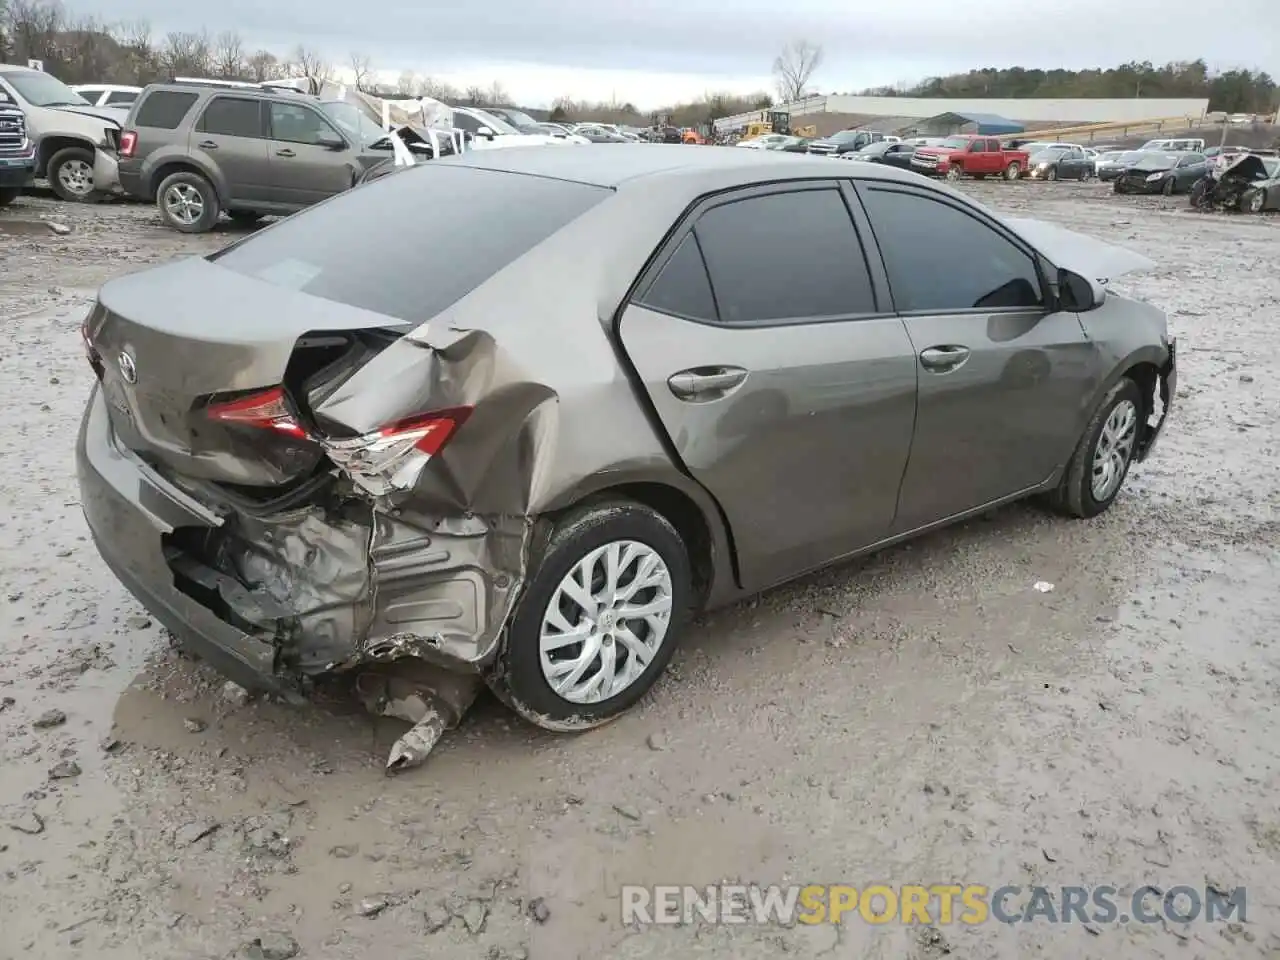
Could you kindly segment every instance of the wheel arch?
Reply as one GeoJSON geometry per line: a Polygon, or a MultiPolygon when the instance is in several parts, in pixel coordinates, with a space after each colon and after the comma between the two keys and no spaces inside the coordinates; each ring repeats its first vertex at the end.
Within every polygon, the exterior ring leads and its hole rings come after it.
{"type": "Polygon", "coordinates": [[[1134,460],[1141,462],[1155,430],[1148,421],[1155,410],[1156,398],[1160,399],[1166,415],[1171,401],[1162,371],[1168,360],[1167,354],[1159,346],[1149,345],[1138,348],[1113,367],[1109,376],[1102,381],[1091,400],[1086,412],[1086,423],[1111,389],[1123,378],[1132,379],[1138,387],[1142,398],[1138,442],[1134,460]]]}
{"type": "Polygon", "coordinates": [[[37,147],[36,164],[36,176],[45,177],[50,159],[62,150],[69,148],[78,148],[85,149],[92,155],[96,148],[90,139],[81,136],[66,134],[52,134],[41,138],[37,147]]]}
{"type": "Polygon", "coordinates": [[[205,165],[187,156],[160,158],[145,176],[146,192],[151,201],[155,201],[159,186],[168,177],[177,172],[191,172],[199,175],[211,183],[220,202],[225,205],[228,198],[224,183],[216,173],[205,165]]]}
{"type": "Polygon", "coordinates": [[[694,578],[695,597],[699,608],[736,595],[739,582],[737,558],[731,531],[719,505],[700,485],[682,473],[637,470],[600,473],[586,478],[550,503],[543,515],[551,519],[586,503],[614,498],[630,499],[654,510],[674,526],[688,549],[694,578]]]}

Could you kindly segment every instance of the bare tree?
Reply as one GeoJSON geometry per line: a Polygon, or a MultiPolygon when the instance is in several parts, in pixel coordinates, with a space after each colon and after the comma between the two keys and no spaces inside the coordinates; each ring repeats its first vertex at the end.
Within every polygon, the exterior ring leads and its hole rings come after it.
{"type": "Polygon", "coordinates": [[[172,76],[185,75],[199,77],[207,76],[211,66],[211,46],[207,33],[202,32],[170,32],[166,36],[160,58],[163,67],[172,76]]]}
{"type": "Polygon", "coordinates": [[[61,34],[58,46],[63,63],[60,75],[64,81],[73,83],[95,81],[112,74],[116,59],[113,41],[102,24],[92,16],[69,24],[61,34]]]}
{"type": "Polygon", "coordinates": [[[371,58],[366,54],[353,52],[349,55],[352,70],[354,75],[354,84],[357,89],[365,93],[370,85],[370,80],[372,71],[371,64],[371,58]]]}
{"type": "Polygon", "coordinates": [[[276,56],[267,50],[259,50],[247,57],[246,68],[250,77],[256,82],[260,82],[279,78],[281,72],[279,62],[276,56]]]}
{"type": "Polygon", "coordinates": [[[332,78],[332,67],[318,52],[299,44],[295,49],[290,65],[295,72],[308,80],[313,90],[318,92],[320,85],[332,78]]]}
{"type": "Polygon", "coordinates": [[[420,96],[426,96],[447,103],[460,100],[459,90],[446,82],[430,77],[422,77],[419,82],[417,89],[420,96]]]}
{"type": "Polygon", "coordinates": [[[477,85],[471,85],[466,88],[463,95],[465,100],[470,104],[474,106],[482,106],[487,104],[487,91],[483,88],[477,85]]]}
{"type": "Polygon", "coordinates": [[[486,101],[489,105],[500,106],[505,105],[511,102],[510,95],[500,81],[495,80],[485,93],[486,101]]]}
{"type": "Polygon", "coordinates": [[[119,68],[122,76],[138,84],[145,84],[160,79],[162,73],[152,41],[152,32],[150,24],[144,19],[117,24],[110,33],[121,50],[123,62],[119,68]]]}
{"type": "Polygon", "coordinates": [[[774,61],[773,70],[776,88],[780,99],[784,104],[802,99],[806,87],[813,74],[821,64],[823,57],[823,48],[802,38],[788,43],[774,61]]]}
{"type": "Polygon", "coordinates": [[[411,71],[406,70],[401,73],[397,81],[396,89],[399,94],[405,97],[410,97],[415,96],[418,84],[418,79],[415,74],[411,71]]]}
{"type": "Polygon", "coordinates": [[[11,0],[9,6],[8,31],[15,61],[22,63],[31,58],[46,61],[52,67],[60,61],[58,53],[58,38],[63,28],[65,19],[60,5],[46,0],[11,0]]]}
{"type": "Polygon", "coordinates": [[[240,79],[245,71],[245,59],[243,43],[238,33],[230,29],[219,34],[214,44],[213,65],[218,75],[225,79],[240,79]]]}

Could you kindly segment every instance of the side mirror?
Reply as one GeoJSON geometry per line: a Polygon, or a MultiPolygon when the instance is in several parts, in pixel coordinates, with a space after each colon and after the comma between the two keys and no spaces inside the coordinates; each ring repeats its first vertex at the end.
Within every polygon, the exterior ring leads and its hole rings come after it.
{"type": "Polygon", "coordinates": [[[317,141],[317,145],[330,150],[344,150],[347,146],[346,141],[340,137],[329,135],[320,137],[317,141]]]}
{"type": "Polygon", "coordinates": [[[1102,284],[1069,270],[1060,269],[1058,275],[1059,297],[1060,309],[1077,312],[1086,312],[1101,306],[1105,299],[1106,292],[1102,284]]]}
{"type": "Polygon", "coordinates": [[[487,126],[480,126],[477,131],[477,134],[491,139],[494,137],[494,131],[487,126]]]}

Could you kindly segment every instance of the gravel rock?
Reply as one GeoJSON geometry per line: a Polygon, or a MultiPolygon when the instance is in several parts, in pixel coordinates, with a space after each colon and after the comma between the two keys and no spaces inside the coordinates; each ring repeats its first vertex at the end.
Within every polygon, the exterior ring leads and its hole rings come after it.
{"type": "Polygon", "coordinates": [[[201,719],[195,718],[186,718],[183,722],[185,729],[191,733],[203,733],[207,728],[207,723],[201,719]]]}
{"type": "Polygon", "coordinates": [[[61,725],[65,723],[67,719],[66,713],[58,709],[50,709],[41,714],[32,724],[33,728],[38,729],[50,729],[61,725]]]}
{"type": "Polygon", "coordinates": [[[50,779],[56,780],[71,779],[79,776],[82,771],[78,763],[73,760],[63,760],[51,767],[48,773],[50,779]]]}
{"type": "Polygon", "coordinates": [[[288,934],[277,932],[263,934],[246,944],[242,951],[243,960],[291,960],[300,954],[301,948],[295,939],[288,934]]]}
{"type": "Polygon", "coordinates": [[[43,833],[45,829],[45,821],[41,816],[33,811],[29,811],[19,815],[8,823],[12,830],[29,835],[37,835],[43,833]]]}
{"type": "Polygon", "coordinates": [[[248,690],[232,681],[226,681],[222,688],[221,696],[224,701],[235,706],[244,706],[250,701],[251,696],[248,690]]]}

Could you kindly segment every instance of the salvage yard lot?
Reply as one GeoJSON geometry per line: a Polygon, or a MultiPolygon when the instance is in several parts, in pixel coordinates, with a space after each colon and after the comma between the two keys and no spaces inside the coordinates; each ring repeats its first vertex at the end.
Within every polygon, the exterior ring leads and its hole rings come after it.
{"type": "Polygon", "coordinates": [[[405,726],[342,703],[302,709],[225,697],[219,676],[179,654],[98,560],[78,510],[72,447],[91,377],[77,328],[98,283],[174,256],[206,253],[241,234],[238,228],[190,238],[163,228],[153,207],[20,201],[0,218],[0,314],[6,325],[2,362],[5,627],[0,641],[0,957],[231,958],[260,936],[270,956],[324,957],[543,958],[911,958],[1266,957],[1280,952],[1280,775],[1277,538],[1280,522],[1280,389],[1270,361],[1280,353],[1280,218],[1193,214],[1183,198],[1126,198],[1099,184],[964,183],[962,188],[1005,213],[1041,218],[1139,250],[1160,265],[1122,285],[1166,310],[1179,341],[1179,388],[1170,424],[1113,509],[1093,522],[1068,522],[1022,505],[807,579],[706,619],[690,636],[652,697],[613,724],[577,738],[541,734],[486,699],[418,770],[391,780],[381,772],[387,748],[405,726]],[[882,926],[623,928],[619,885],[712,883],[1075,884],[1247,887],[1249,908],[1243,924],[882,926]],[[5,226],[21,218],[53,219],[71,231],[5,226]]]}

